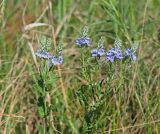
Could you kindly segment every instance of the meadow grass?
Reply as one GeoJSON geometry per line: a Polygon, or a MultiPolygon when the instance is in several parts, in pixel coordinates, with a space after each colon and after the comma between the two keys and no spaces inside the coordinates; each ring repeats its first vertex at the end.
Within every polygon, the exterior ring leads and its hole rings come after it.
{"type": "Polygon", "coordinates": [[[89,133],[102,134],[160,134],[160,37],[160,0],[63,0],[2,0],[0,4],[0,24],[1,28],[0,37],[0,133],[5,134],[52,134],[56,133],[69,134],[85,134],[89,133]],[[105,50],[109,50],[113,45],[117,37],[122,41],[122,51],[126,48],[130,48],[135,40],[138,44],[138,48],[136,52],[137,58],[136,62],[126,61],[117,61],[112,64],[108,62],[101,62],[97,59],[91,58],[91,49],[97,47],[98,42],[101,37],[105,39],[104,46],[105,50]],[[63,64],[53,67],[49,72],[49,67],[45,60],[40,60],[35,54],[36,50],[40,47],[42,37],[46,37],[46,39],[51,39],[51,53],[54,54],[61,45],[62,47],[63,64]],[[92,40],[92,47],[80,48],[76,46],[75,41],[81,34],[82,30],[86,26],[89,28],[88,35],[92,40]]]}

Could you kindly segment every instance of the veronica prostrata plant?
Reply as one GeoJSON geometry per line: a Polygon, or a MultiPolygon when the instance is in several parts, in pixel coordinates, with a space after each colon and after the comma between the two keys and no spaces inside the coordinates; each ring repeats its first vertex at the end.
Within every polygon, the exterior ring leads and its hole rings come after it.
{"type": "MultiPolygon", "coordinates": [[[[115,77],[121,63],[123,64],[126,59],[130,59],[132,61],[136,61],[136,50],[137,48],[133,46],[132,47],[131,49],[122,49],[122,41],[118,38],[116,38],[113,47],[108,50],[105,50],[105,47],[104,38],[101,38],[98,43],[98,47],[91,49],[91,39],[87,36],[88,28],[86,31],[86,26],[82,32],[82,36],[76,39],[76,44],[79,48],[80,49],[82,65],[81,68],[81,77],[85,79],[89,83],[81,85],[82,86],[78,89],[77,94],[79,101],[82,107],[84,108],[85,112],[82,128],[83,132],[94,132],[98,127],[95,123],[100,117],[101,116],[100,111],[101,111],[101,107],[106,104],[106,102],[108,95],[112,92],[116,92],[116,90],[113,91],[112,86],[113,81],[118,78],[115,77]],[[108,67],[106,71],[107,77],[105,78],[101,78],[98,82],[94,80],[91,76],[90,72],[95,72],[92,70],[97,69],[95,70],[100,69],[101,62],[106,64],[103,65],[108,67]],[[92,58],[96,58],[95,63],[99,62],[97,63],[99,64],[93,64],[90,59],[92,58]],[[85,77],[89,75],[91,77],[85,77]],[[106,88],[104,85],[107,84],[106,88]],[[90,55],[88,54],[90,51],[90,55]],[[96,66],[100,67],[96,68],[96,66]]],[[[94,45],[93,41],[92,43],[92,47],[94,45]]],[[[120,85],[118,85],[117,90],[119,86],[120,85]]]]}
{"type": "Polygon", "coordinates": [[[52,122],[53,118],[52,113],[54,109],[54,106],[52,102],[53,101],[51,97],[50,99],[50,95],[53,88],[54,89],[56,85],[56,83],[59,78],[56,74],[51,71],[53,69],[58,65],[62,64],[63,60],[62,53],[62,48],[60,44],[57,49],[58,50],[54,50],[55,53],[53,53],[53,50],[51,46],[52,45],[52,41],[51,39],[44,36],[40,37],[39,45],[40,45],[39,49],[35,52],[35,54],[40,61],[39,73],[35,76],[38,77],[34,79],[35,84],[34,88],[34,92],[37,98],[38,114],[42,121],[42,124],[37,124],[37,129],[38,129],[40,134],[46,134],[46,133],[50,134],[52,133],[54,128],[53,127],[52,122]]]}
{"type": "Polygon", "coordinates": [[[99,62],[100,57],[104,56],[105,55],[104,42],[104,38],[101,38],[98,42],[98,46],[97,46],[91,50],[91,46],[93,46],[94,44],[91,45],[91,40],[88,36],[88,29],[86,26],[83,30],[82,35],[80,38],[77,38],[75,43],[80,51],[81,57],[80,55],[81,67],[80,65],[81,70],[79,76],[88,82],[85,84],[81,85],[77,92],[77,96],[79,101],[81,105],[84,109],[84,113],[85,113],[82,126],[82,132],[86,133],[91,132],[96,129],[94,122],[100,117],[100,112],[98,112],[101,108],[104,103],[105,99],[105,95],[106,95],[103,91],[103,85],[104,81],[103,79],[98,81],[98,82],[93,79],[94,73],[97,68],[98,64],[95,63],[99,62]],[[93,64],[94,60],[96,62],[93,64]]]}

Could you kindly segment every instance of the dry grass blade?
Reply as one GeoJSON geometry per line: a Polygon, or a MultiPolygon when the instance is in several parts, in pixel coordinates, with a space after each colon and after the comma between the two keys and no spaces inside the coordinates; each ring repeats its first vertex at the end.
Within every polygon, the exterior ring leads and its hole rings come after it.
{"type": "Polygon", "coordinates": [[[34,62],[37,68],[37,70],[39,70],[38,65],[34,51],[34,50],[31,43],[29,41],[28,43],[29,47],[31,51],[34,62]]]}
{"type": "Polygon", "coordinates": [[[35,22],[37,23],[32,23],[25,26],[24,27],[22,30],[24,32],[28,31],[36,27],[47,26],[48,26],[50,25],[45,23],[41,23],[35,22]]]}

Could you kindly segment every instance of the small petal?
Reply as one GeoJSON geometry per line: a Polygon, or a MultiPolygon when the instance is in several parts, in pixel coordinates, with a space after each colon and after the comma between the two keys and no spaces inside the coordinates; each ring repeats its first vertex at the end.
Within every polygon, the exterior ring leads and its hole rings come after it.
{"type": "Polygon", "coordinates": [[[102,56],[106,53],[105,52],[104,48],[100,48],[98,51],[98,55],[101,56],[102,56]]]}
{"type": "Polygon", "coordinates": [[[131,58],[132,61],[136,61],[137,58],[136,55],[132,54],[130,58],[131,58]]]}
{"type": "Polygon", "coordinates": [[[96,49],[94,49],[91,51],[92,57],[96,57],[98,54],[98,50],[96,49]]]}
{"type": "Polygon", "coordinates": [[[114,62],[114,56],[110,56],[112,57],[106,57],[106,60],[112,62],[110,63],[114,62]]]}

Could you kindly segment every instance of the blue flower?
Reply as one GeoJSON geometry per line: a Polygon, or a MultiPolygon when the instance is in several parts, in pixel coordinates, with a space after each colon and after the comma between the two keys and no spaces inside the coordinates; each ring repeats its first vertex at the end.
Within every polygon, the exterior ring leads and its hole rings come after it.
{"type": "Polygon", "coordinates": [[[106,53],[105,52],[104,48],[100,48],[98,49],[94,49],[91,51],[92,57],[102,56],[106,53]]]}
{"type": "Polygon", "coordinates": [[[116,58],[121,60],[122,59],[123,59],[122,53],[120,49],[121,48],[117,48],[115,52],[115,56],[116,58]]]}
{"type": "Polygon", "coordinates": [[[124,55],[126,58],[129,57],[131,57],[129,58],[133,61],[136,61],[137,58],[132,49],[126,49],[124,53],[124,55]]]}
{"type": "Polygon", "coordinates": [[[109,50],[108,51],[106,54],[106,60],[112,62],[114,62],[115,59],[121,59],[119,60],[123,59],[123,58],[120,48],[113,48],[109,50]]]}
{"type": "Polygon", "coordinates": [[[112,62],[110,63],[114,62],[114,58],[116,57],[112,56],[106,56],[106,60],[112,62]]]}
{"type": "Polygon", "coordinates": [[[61,54],[62,54],[62,51],[58,51],[57,55],[55,56],[48,53],[47,51],[43,50],[37,50],[36,54],[35,52],[36,56],[37,56],[44,59],[48,59],[49,61],[49,66],[55,65],[59,65],[62,64],[63,60],[63,58],[61,54]]]}
{"type": "Polygon", "coordinates": [[[91,39],[88,37],[80,37],[82,38],[77,38],[75,42],[78,46],[90,46],[91,44],[91,39]]]}
{"type": "Polygon", "coordinates": [[[53,56],[51,55],[46,51],[44,50],[36,50],[38,51],[34,54],[37,56],[41,58],[48,59],[49,59],[53,56]]]}
{"type": "Polygon", "coordinates": [[[58,65],[62,64],[63,60],[63,57],[61,56],[56,57],[58,56],[52,56],[51,59],[51,63],[54,65],[58,65]]]}
{"type": "Polygon", "coordinates": [[[94,49],[91,51],[92,57],[96,57],[98,54],[98,49],[94,49]]]}

